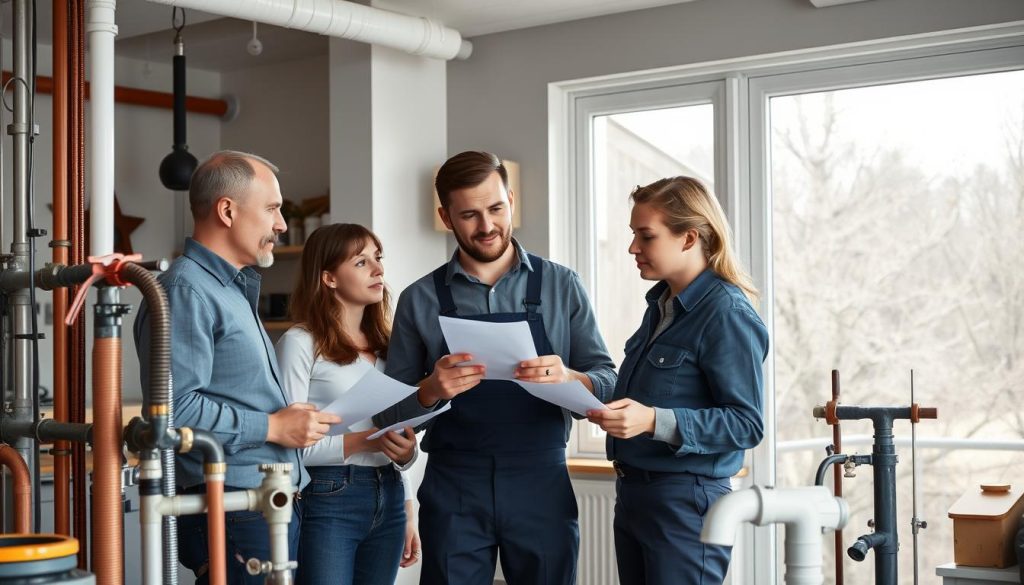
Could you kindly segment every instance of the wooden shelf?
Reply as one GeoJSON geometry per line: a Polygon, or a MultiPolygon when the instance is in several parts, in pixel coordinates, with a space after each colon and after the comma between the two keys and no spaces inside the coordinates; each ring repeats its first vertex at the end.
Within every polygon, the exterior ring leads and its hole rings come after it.
{"type": "Polygon", "coordinates": [[[293,321],[281,320],[262,320],[265,329],[269,332],[284,332],[295,324],[293,321]]]}
{"type": "Polygon", "coordinates": [[[567,458],[567,465],[570,473],[575,474],[583,473],[610,476],[615,476],[615,472],[612,466],[612,462],[605,459],[577,458],[567,458]]]}
{"type": "Polygon", "coordinates": [[[302,256],[301,255],[304,246],[300,245],[287,245],[283,246],[275,246],[273,252],[275,256],[279,258],[289,258],[302,256]]]}

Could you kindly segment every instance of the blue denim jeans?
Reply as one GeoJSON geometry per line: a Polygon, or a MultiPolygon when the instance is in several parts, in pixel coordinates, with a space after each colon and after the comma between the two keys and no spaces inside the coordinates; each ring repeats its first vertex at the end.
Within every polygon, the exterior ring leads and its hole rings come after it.
{"type": "MultiPolygon", "coordinates": [[[[268,526],[260,512],[252,511],[226,512],[227,585],[263,585],[266,576],[250,576],[245,568],[245,562],[253,557],[263,560],[270,560],[270,548],[268,526]]],[[[179,549],[179,559],[182,565],[196,573],[196,585],[207,585],[209,581],[209,560],[207,526],[207,516],[203,514],[178,517],[179,549]]],[[[289,559],[296,559],[302,507],[296,499],[289,530],[289,559]]],[[[201,487],[183,491],[180,493],[205,493],[201,487]]],[[[224,491],[239,491],[234,488],[226,487],[224,491]]]]}
{"type": "Polygon", "coordinates": [[[303,520],[299,551],[299,565],[296,581],[298,585],[392,585],[396,578],[404,545],[406,517],[404,505],[405,496],[401,476],[391,465],[372,467],[353,465],[309,467],[311,482],[303,491],[303,520]]]}

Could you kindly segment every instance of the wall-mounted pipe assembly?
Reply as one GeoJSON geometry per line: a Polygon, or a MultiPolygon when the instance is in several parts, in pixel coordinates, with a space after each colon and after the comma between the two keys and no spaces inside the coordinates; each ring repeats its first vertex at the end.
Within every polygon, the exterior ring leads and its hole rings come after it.
{"type": "Polygon", "coordinates": [[[472,51],[472,44],[462,38],[459,32],[429,19],[407,15],[342,0],[262,0],[258,2],[241,2],[237,0],[148,0],[155,3],[200,10],[205,12],[329,36],[354,40],[394,48],[416,55],[444,59],[467,59],[472,51]]]}

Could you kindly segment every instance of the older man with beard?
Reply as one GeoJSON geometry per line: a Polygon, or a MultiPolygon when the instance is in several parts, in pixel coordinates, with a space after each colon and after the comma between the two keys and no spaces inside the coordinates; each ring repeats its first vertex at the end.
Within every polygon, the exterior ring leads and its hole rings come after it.
{"type": "MultiPolygon", "coordinates": [[[[227,491],[257,487],[261,481],[259,463],[290,462],[295,486],[301,490],[308,479],[300,460],[300,449],[316,443],[339,417],[316,411],[312,404],[289,404],[281,386],[275,351],[256,312],[261,277],[251,266],[269,267],[273,262],[273,247],[286,226],[281,214],[282,198],[274,165],[257,155],[221,150],[199,165],[191,180],[189,198],[194,221],[194,236],[186,240],[183,253],[159,279],[167,293],[171,314],[171,349],[175,424],[212,431],[225,447],[228,467],[225,483],[227,491]]],[[[228,584],[262,583],[264,578],[248,575],[244,563],[250,558],[268,559],[270,555],[268,529],[259,512],[227,513],[228,584]]],[[[181,563],[195,572],[198,584],[208,582],[208,562],[205,514],[179,518],[179,550],[181,563]]],[[[204,490],[202,462],[197,454],[178,455],[176,479],[181,492],[200,493],[204,490]]],[[[150,314],[144,302],[134,326],[143,382],[148,379],[150,314]]],[[[296,558],[299,514],[294,515],[290,528],[291,559],[296,558]]]]}
{"type": "Polygon", "coordinates": [[[463,365],[472,357],[466,354],[450,355],[438,324],[438,315],[490,322],[528,322],[539,357],[521,363],[515,375],[526,382],[553,383],[579,380],[602,401],[610,399],[615,383],[614,365],[598,330],[588,297],[576,272],[527,252],[512,236],[511,220],[516,195],[508,189],[507,170],[493,153],[464,152],[449,159],[438,171],[436,186],[441,205],[437,212],[460,246],[450,261],[404,290],[397,305],[386,374],[420,388],[411,397],[374,418],[382,426],[431,411],[450,399],[452,411],[430,421],[421,447],[430,454],[419,496],[423,561],[420,584],[491,585],[499,551],[505,580],[511,585],[569,585],[575,583],[579,537],[576,505],[565,462],[565,449],[571,425],[569,412],[533,397],[513,382],[489,379],[482,366],[463,365]]]}

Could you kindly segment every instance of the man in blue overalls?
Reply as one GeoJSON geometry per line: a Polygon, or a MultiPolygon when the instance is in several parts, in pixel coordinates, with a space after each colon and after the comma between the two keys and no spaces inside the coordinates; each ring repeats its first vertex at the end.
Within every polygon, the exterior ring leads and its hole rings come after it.
{"type": "Polygon", "coordinates": [[[575,583],[579,537],[576,504],[565,463],[565,450],[572,419],[563,409],[535,398],[513,382],[487,379],[483,366],[462,365],[472,358],[469,354],[450,355],[438,323],[438,315],[489,322],[527,321],[539,356],[520,364],[515,376],[526,381],[549,383],[579,380],[602,401],[609,399],[615,383],[614,365],[597,328],[591,305],[577,273],[527,252],[511,237],[514,194],[508,190],[507,171],[495,154],[466,151],[449,159],[440,169],[435,183],[441,204],[438,213],[460,246],[450,261],[411,285],[399,296],[385,373],[403,382],[420,386],[417,393],[374,418],[379,427],[423,414],[450,400],[453,409],[429,422],[422,446],[429,454],[423,483],[418,493],[423,557],[421,584],[492,585],[499,550],[504,577],[510,585],[570,585],[575,583]]]}

